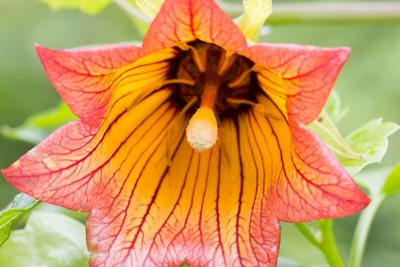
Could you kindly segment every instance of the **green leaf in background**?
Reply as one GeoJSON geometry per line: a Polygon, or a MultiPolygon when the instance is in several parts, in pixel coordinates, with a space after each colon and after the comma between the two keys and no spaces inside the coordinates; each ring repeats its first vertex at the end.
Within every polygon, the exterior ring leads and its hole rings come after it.
{"type": "Polygon", "coordinates": [[[246,37],[255,42],[258,41],[261,31],[265,21],[272,12],[272,0],[243,0],[244,12],[237,20],[238,25],[246,37]]]}
{"type": "Polygon", "coordinates": [[[368,164],[380,162],[386,152],[388,145],[388,137],[394,133],[400,128],[397,124],[389,122],[382,122],[382,119],[375,119],[355,130],[345,137],[345,141],[352,149],[363,157],[359,159],[355,159],[343,157],[338,155],[339,160],[346,168],[349,173],[353,175],[357,173],[368,164]]]}
{"type": "Polygon", "coordinates": [[[349,110],[349,108],[342,109],[341,106],[341,99],[339,94],[334,90],[333,90],[330,95],[324,109],[328,114],[334,123],[338,123],[347,113],[349,110]]]}
{"type": "Polygon", "coordinates": [[[364,253],[368,238],[368,235],[374,219],[379,209],[386,199],[397,194],[400,194],[400,162],[391,170],[388,168],[376,168],[360,173],[360,175],[355,176],[356,182],[368,189],[371,200],[371,202],[367,208],[362,211],[355,230],[350,253],[348,265],[350,267],[361,267],[364,253]]]}
{"type": "Polygon", "coordinates": [[[396,194],[400,194],[400,163],[398,163],[390,173],[387,177],[382,189],[382,193],[388,197],[392,196],[396,194]]]}
{"type": "Polygon", "coordinates": [[[84,267],[88,266],[88,254],[85,241],[85,229],[84,225],[73,219],[61,214],[45,211],[34,211],[30,217],[25,228],[25,229],[14,231],[9,239],[0,250],[0,266],[5,267],[29,267],[36,266],[57,267],[61,266],[66,267],[84,267]]]}
{"type": "Polygon", "coordinates": [[[57,11],[57,10],[66,9],[78,9],[85,13],[93,15],[99,12],[105,8],[106,6],[112,2],[112,0],[38,0],[41,2],[45,3],[50,6],[50,8],[57,11]]]}
{"type": "Polygon", "coordinates": [[[151,18],[154,18],[160,9],[164,1],[165,0],[135,0],[135,2],[137,6],[143,14],[151,18]]]}
{"type": "Polygon", "coordinates": [[[333,153],[338,157],[349,159],[361,160],[363,156],[356,152],[347,144],[345,140],[340,133],[335,124],[326,111],[322,111],[318,118],[306,127],[315,133],[324,140],[324,141],[333,153]]]}
{"type": "Polygon", "coordinates": [[[386,152],[388,144],[388,137],[394,133],[400,128],[397,124],[389,122],[382,122],[382,119],[376,119],[371,121],[354,131],[344,138],[342,136],[335,124],[344,116],[347,110],[342,110],[340,104],[340,96],[334,91],[333,91],[324,109],[315,121],[314,121],[306,127],[320,136],[330,149],[334,153],[341,163],[352,176],[361,171],[368,164],[380,162],[386,152]]]}
{"type": "Polygon", "coordinates": [[[12,139],[19,140],[34,144],[37,144],[59,127],[75,119],[76,118],[69,109],[64,103],[60,103],[56,108],[52,108],[46,111],[33,115],[26,120],[23,124],[15,128],[10,127],[5,125],[0,126],[0,133],[6,137],[12,139]]]}
{"type": "MultiPolygon", "coordinates": [[[[0,213],[0,246],[8,239],[10,235],[11,229],[17,217],[26,212],[32,209],[37,206],[39,202],[32,198],[22,193],[16,196],[10,209],[5,210],[0,213]]],[[[4,266],[1,263],[0,266],[4,266]]]]}

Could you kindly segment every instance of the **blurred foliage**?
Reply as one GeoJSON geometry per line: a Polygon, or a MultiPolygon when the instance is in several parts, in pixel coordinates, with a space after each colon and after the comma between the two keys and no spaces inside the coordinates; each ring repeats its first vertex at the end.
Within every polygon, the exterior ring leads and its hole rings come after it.
{"type": "Polygon", "coordinates": [[[27,142],[33,144],[37,144],[50,134],[63,125],[77,118],[70,110],[66,104],[62,101],[57,107],[49,109],[45,111],[37,113],[29,117],[18,127],[12,128],[7,125],[0,125],[0,134],[1,134],[8,138],[27,142]]]}
{"type": "Polygon", "coordinates": [[[5,267],[25,267],[38,266],[57,267],[61,266],[66,267],[82,267],[87,266],[88,258],[88,253],[86,248],[85,233],[85,229],[84,225],[65,215],[60,214],[47,211],[34,211],[29,218],[25,228],[14,232],[10,239],[0,248],[0,266],[5,267]]]}
{"type": "Polygon", "coordinates": [[[112,2],[112,0],[38,0],[49,5],[53,10],[70,9],[78,9],[82,11],[83,12],[90,14],[95,14],[103,10],[106,6],[112,2]]]}
{"type": "MultiPolygon", "coordinates": [[[[12,1],[0,1],[0,125],[8,125],[14,127],[21,124],[31,115],[57,105],[59,98],[45,76],[33,47],[34,42],[52,48],[67,48],[93,44],[116,43],[141,39],[139,32],[129,18],[113,4],[109,6],[96,16],[88,16],[76,10],[69,10],[54,12],[38,1],[16,0],[12,1]]],[[[271,34],[262,37],[262,41],[306,44],[330,47],[341,46],[348,46],[352,48],[352,53],[335,86],[342,98],[342,106],[351,109],[339,122],[339,128],[345,135],[373,118],[382,117],[386,121],[400,122],[399,104],[400,100],[400,76],[398,72],[400,68],[400,25],[346,25],[287,25],[274,27],[271,34]]],[[[372,229],[364,263],[364,267],[391,266],[400,260],[400,231],[397,231],[400,220],[400,197],[397,195],[387,200],[379,212],[372,229]]],[[[309,244],[297,231],[293,225],[283,224],[281,251],[281,255],[296,259],[308,266],[316,266],[324,261],[323,255],[309,244]]],[[[18,141],[12,141],[0,136],[0,168],[6,167],[28,150],[31,146],[18,141]]],[[[357,215],[341,220],[336,220],[335,231],[343,255],[347,257],[357,215]]],[[[391,138],[388,153],[383,162],[387,165],[393,165],[399,160],[400,142],[400,135],[396,134],[391,138]]],[[[1,178],[0,183],[0,207],[4,207],[16,193],[1,178]]],[[[373,179],[381,174],[372,169],[364,174],[373,179]]]]}
{"type": "Polygon", "coordinates": [[[24,213],[29,211],[38,205],[39,202],[27,195],[20,193],[15,197],[13,202],[10,208],[5,210],[0,213],[0,246],[9,238],[12,227],[17,218],[24,213]]]}

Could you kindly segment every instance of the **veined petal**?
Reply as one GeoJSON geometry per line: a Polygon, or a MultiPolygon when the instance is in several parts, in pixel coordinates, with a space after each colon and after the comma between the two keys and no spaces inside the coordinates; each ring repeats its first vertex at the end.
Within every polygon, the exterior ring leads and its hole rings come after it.
{"type": "Polygon", "coordinates": [[[259,96],[259,102],[271,113],[263,118],[257,117],[257,123],[260,128],[260,134],[265,141],[265,147],[260,146],[268,153],[273,156],[270,162],[272,168],[270,178],[273,184],[269,198],[271,208],[279,220],[293,222],[308,221],[322,218],[343,217],[359,211],[369,203],[369,198],[362,192],[322,141],[318,137],[307,130],[300,127],[297,121],[288,122],[275,103],[265,96],[259,96]]]}
{"type": "Polygon", "coordinates": [[[171,47],[179,43],[187,42],[199,39],[206,42],[213,43],[225,48],[228,51],[233,52],[238,50],[247,46],[245,37],[238,27],[226,13],[212,0],[166,0],[157,16],[152,23],[143,41],[143,47],[146,53],[168,47],[171,47]]]}
{"type": "MultiPolygon", "coordinates": [[[[242,164],[252,152],[248,149],[248,145],[254,145],[255,137],[247,132],[248,121],[246,117],[238,122],[230,119],[222,121],[220,142],[210,150],[200,154],[194,151],[184,138],[184,130],[188,120],[177,119],[173,125],[180,130],[172,135],[179,141],[177,146],[165,146],[160,136],[169,136],[162,134],[153,137],[152,146],[145,151],[139,150],[146,164],[131,171],[125,179],[126,183],[109,205],[97,208],[90,215],[88,228],[90,249],[94,252],[91,262],[93,266],[179,266],[185,261],[189,266],[235,266],[276,265],[279,240],[279,225],[268,206],[265,194],[268,189],[261,161],[255,161],[251,166],[242,164]],[[241,149],[246,150],[244,155],[239,154],[241,149]],[[171,155],[170,160],[163,155],[171,155]]],[[[256,151],[254,157],[260,158],[260,151],[256,151]]]]}
{"type": "Polygon", "coordinates": [[[131,165],[133,149],[140,145],[148,129],[160,120],[160,124],[166,127],[177,110],[167,101],[172,93],[172,89],[160,89],[160,85],[165,80],[168,69],[168,60],[175,55],[175,51],[167,49],[142,58],[112,74],[106,77],[112,81],[107,87],[112,88],[106,113],[106,119],[102,120],[99,128],[80,122],[73,122],[60,129],[43,142],[26,154],[18,161],[2,172],[8,182],[16,188],[40,200],[72,209],[87,211],[97,204],[108,200],[110,194],[114,194],[114,190],[120,186],[120,175],[127,160],[131,165]]]}
{"type": "Polygon", "coordinates": [[[54,50],[46,48],[40,46],[36,46],[36,50],[41,60],[47,75],[55,88],[74,113],[88,124],[96,124],[104,115],[109,98],[110,89],[106,86],[108,82],[107,74],[111,73],[117,69],[132,63],[142,54],[142,49],[133,45],[125,44],[108,46],[68,50],[54,50]]]}
{"type": "Polygon", "coordinates": [[[294,120],[298,120],[300,123],[307,124],[314,120],[320,113],[327,99],[338,74],[349,54],[349,48],[338,48],[330,49],[307,46],[280,44],[259,44],[249,48],[247,56],[251,59],[258,65],[265,69],[260,71],[259,76],[265,76],[260,80],[260,84],[269,95],[277,93],[278,97],[286,94],[287,98],[280,101],[286,101],[286,108],[289,116],[294,120]],[[263,72],[269,73],[269,75],[263,75],[263,72]]]}

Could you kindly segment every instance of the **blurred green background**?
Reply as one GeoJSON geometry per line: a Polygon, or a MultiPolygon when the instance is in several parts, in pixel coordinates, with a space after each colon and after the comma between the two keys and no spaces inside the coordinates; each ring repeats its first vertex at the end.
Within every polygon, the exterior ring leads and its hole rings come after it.
{"type": "MultiPolygon", "coordinates": [[[[124,41],[139,40],[140,37],[131,20],[113,4],[97,16],[89,16],[76,11],[53,12],[45,5],[38,1],[26,0],[0,0],[0,125],[17,126],[30,115],[57,105],[59,98],[47,80],[34,50],[34,42],[52,48],[67,48],[92,44],[116,43],[124,41]]],[[[339,78],[335,87],[342,97],[342,106],[350,108],[350,113],[339,123],[339,128],[346,134],[371,119],[381,117],[386,121],[400,122],[400,24],[316,25],[289,25],[275,26],[270,34],[263,37],[263,41],[306,44],[330,47],[347,46],[352,48],[352,53],[339,78]]],[[[386,202],[380,211],[373,225],[363,267],[394,266],[400,262],[400,197],[395,197],[386,202]]],[[[323,256],[309,245],[291,225],[284,225],[281,249],[281,255],[297,258],[309,266],[323,262],[323,256]]],[[[6,167],[31,148],[27,143],[8,140],[0,135],[0,168],[6,167]]],[[[349,218],[338,220],[335,227],[341,250],[346,257],[356,221],[356,215],[349,218]]],[[[399,161],[400,141],[400,134],[396,133],[390,140],[390,147],[382,165],[391,166],[399,161]]],[[[15,192],[0,178],[0,209],[10,202],[15,192]]]]}

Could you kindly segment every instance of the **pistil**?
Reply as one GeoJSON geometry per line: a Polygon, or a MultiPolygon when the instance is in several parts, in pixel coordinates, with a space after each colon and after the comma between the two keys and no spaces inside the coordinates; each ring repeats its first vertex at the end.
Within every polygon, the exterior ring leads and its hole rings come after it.
{"type": "Polygon", "coordinates": [[[204,84],[204,88],[200,107],[195,113],[190,120],[187,127],[186,132],[187,141],[188,141],[194,150],[200,153],[205,151],[213,147],[217,141],[218,135],[218,124],[214,112],[215,102],[217,98],[219,85],[218,78],[211,74],[206,79],[204,84]]]}

